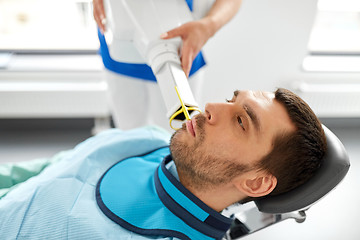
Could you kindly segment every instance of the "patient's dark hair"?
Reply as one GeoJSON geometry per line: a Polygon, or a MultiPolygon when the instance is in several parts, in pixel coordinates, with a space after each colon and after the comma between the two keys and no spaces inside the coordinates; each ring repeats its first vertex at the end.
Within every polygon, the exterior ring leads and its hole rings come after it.
{"type": "Polygon", "coordinates": [[[323,158],[327,148],[326,139],[321,123],[309,106],[299,97],[290,91],[280,87],[275,93],[275,99],[285,107],[289,116],[296,128],[295,132],[286,133],[286,132],[278,134],[273,141],[273,150],[267,155],[260,160],[259,165],[260,169],[266,170],[277,178],[277,185],[270,195],[277,195],[288,191],[302,184],[310,179],[322,164],[323,158]]]}

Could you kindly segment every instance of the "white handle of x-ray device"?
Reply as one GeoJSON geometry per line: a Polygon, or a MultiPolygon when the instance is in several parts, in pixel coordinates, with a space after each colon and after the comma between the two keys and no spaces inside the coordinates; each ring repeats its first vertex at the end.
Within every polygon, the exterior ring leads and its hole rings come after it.
{"type": "Polygon", "coordinates": [[[169,42],[165,40],[156,45],[150,49],[147,55],[147,61],[148,63],[151,67],[155,75],[165,63],[170,63],[170,62],[181,65],[181,62],[178,53],[178,46],[180,45],[175,42],[169,42]]]}
{"type": "Polygon", "coordinates": [[[177,43],[164,41],[159,44],[152,47],[147,55],[147,59],[151,67],[156,78],[167,109],[167,117],[170,118],[181,106],[178,96],[176,92],[175,87],[176,86],[181,97],[183,101],[186,106],[198,106],[198,105],[193,96],[192,92],[188,83],[188,80],[181,66],[180,58],[178,52],[178,47],[177,43]]]}

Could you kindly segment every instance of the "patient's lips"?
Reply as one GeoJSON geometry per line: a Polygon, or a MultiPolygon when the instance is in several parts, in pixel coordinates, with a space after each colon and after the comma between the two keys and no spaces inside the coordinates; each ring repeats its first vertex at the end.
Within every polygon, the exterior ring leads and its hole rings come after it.
{"type": "Polygon", "coordinates": [[[186,123],[186,126],[189,133],[192,134],[195,138],[195,124],[194,126],[195,121],[194,119],[190,119],[192,120],[188,120],[186,123]]]}

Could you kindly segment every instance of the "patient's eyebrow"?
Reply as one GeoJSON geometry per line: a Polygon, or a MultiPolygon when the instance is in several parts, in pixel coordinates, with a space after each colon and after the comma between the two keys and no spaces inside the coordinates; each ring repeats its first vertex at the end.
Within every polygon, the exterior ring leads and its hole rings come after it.
{"type": "Polygon", "coordinates": [[[259,132],[260,132],[260,121],[256,113],[249,105],[245,104],[244,105],[243,107],[244,109],[248,115],[250,117],[251,121],[255,127],[256,131],[259,132]]]}

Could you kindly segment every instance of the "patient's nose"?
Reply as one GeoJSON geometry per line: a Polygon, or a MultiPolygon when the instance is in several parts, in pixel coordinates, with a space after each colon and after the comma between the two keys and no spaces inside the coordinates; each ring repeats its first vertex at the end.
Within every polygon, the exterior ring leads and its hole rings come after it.
{"type": "Polygon", "coordinates": [[[205,106],[205,117],[206,117],[209,124],[214,124],[218,122],[220,120],[222,113],[220,113],[224,110],[221,108],[226,107],[222,105],[224,104],[218,103],[207,103],[205,106]]]}

